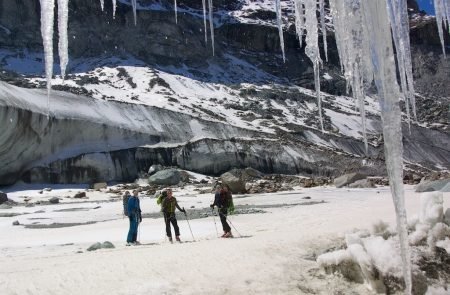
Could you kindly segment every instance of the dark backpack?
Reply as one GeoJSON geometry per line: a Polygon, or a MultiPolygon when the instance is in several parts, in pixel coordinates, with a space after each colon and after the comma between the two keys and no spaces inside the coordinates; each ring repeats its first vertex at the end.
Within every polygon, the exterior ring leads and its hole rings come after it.
{"type": "Polygon", "coordinates": [[[128,201],[131,196],[132,195],[128,194],[123,196],[123,212],[125,216],[129,216],[128,207],[128,201]]]}

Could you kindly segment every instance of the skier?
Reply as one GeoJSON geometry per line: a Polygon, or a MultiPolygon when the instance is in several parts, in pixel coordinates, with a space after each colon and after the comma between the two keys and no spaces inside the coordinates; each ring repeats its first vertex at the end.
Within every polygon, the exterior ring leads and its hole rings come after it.
{"type": "Polygon", "coordinates": [[[172,242],[172,236],[170,224],[171,222],[174,228],[176,239],[176,241],[181,242],[180,237],[180,233],[175,213],[175,208],[184,213],[186,213],[185,209],[184,208],[180,208],[175,197],[174,198],[172,192],[171,188],[166,190],[167,196],[162,202],[162,211],[164,215],[165,222],[166,228],[166,234],[169,239],[170,242],[172,242]]]}
{"type": "Polygon", "coordinates": [[[127,237],[127,246],[134,245],[138,245],[139,243],[137,240],[138,227],[140,222],[142,221],[142,218],[140,206],[140,201],[138,197],[138,191],[134,189],[132,197],[130,197],[128,201],[127,208],[128,216],[130,223],[129,231],[127,237]]]}
{"type": "Polygon", "coordinates": [[[224,233],[221,237],[225,238],[229,238],[233,237],[231,232],[231,228],[227,222],[228,209],[231,203],[231,199],[232,197],[231,192],[227,184],[217,185],[216,188],[214,203],[209,206],[214,209],[214,206],[217,206],[224,233]]]}

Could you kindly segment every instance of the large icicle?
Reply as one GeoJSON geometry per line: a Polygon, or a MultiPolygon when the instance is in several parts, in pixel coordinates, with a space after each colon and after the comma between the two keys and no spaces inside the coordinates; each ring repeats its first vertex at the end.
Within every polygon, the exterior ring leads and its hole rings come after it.
{"type": "Polygon", "coordinates": [[[328,57],[327,34],[325,20],[325,5],[324,0],[319,0],[320,12],[320,19],[321,29],[323,37],[323,44],[325,55],[326,60],[328,63],[328,57]]]}
{"type": "Polygon", "coordinates": [[[444,56],[445,58],[446,56],[444,38],[443,25],[448,29],[450,34],[450,28],[449,30],[450,22],[450,0],[434,0],[434,5],[438,30],[444,56]]]}
{"type": "Polygon", "coordinates": [[[284,40],[282,24],[282,16],[281,5],[280,0],[275,0],[275,7],[276,13],[277,25],[279,33],[280,44],[283,58],[284,63],[285,61],[285,51],[284,40]]]}
{"type": "Polygon", "coordinates": [[[365,40],[367,34],[362,23],[362,17],[360,5],[360,0],[356,0],[352,2],[344,0],[330,0],[330,6],[335,30],[336,42],[340,59],[341,67],[344,72],[344,75],[347,82],[347,87],[351,86],[353,96],[355,99],[355,106],[358,106],[360,112],[364,143],[366,152],[368,151],[368,146],[366,128],[365,107],[364,103],[365,101],[364,80],[372,80],[372,67],[370,61],[369,62],[363,57],[369,55],[369,49],[365,40]]]}
{"type": "Polygon", "coordinates": [[[50,107],[50,96],[51,86],[53,71],[53,38],[54,16],[54,0],[40,0],[41,10],[41,31],[43,42],[44,51],[45,59],[45,68],[47,84],[48,99],[47,104],[48,111],[50,107]]]}
{"type": "Polygon", "coordinates": [[[104,0],[100,0],[101,10],[104,11],[104,0]]]}
{"type": "Polygon", "coordinates": [[[136,0],[131,0],[132,7],[133,11],[134,21],[135,26],[137,23],[137,17],[136,13],[137,5],[136,0]]]}
{"type": "Polygon", "coordinates": [[[399,104],[399,100],[400,94],[396,80],[396,70],[394,61],[394,54],[392,46],[392,38],[387,11],[386,1],[361,1],[364,24],[368,34],[367,43],[368,41],[371,51],[371,58],[374,68],[374,78],[380,100],[380,104],[383,126],[383,131],[385,151],[385,160],[397,218],[397,229],[399,234],[404,278],[406,287],[405,294],[411,294],[412,287],[411,266],[411,256],[408,242],[407,219],[404,196],[403,183],[403,152],[401,122],[401,112],[399,104]]]}
{"type": "Polygon", "coordinates": [[[58,0],[58,27],[59,41],[58,46],[60,63],[61,75],[62,79],[66,78],[65,77],[66,68],[68,63],[68,31],[67,33],[68,27],[68,6],[69,0],[58,0]]]}
{"type": "Polygon", "coordinates": [[[177,0],[174,0],[174,7],[175,17],[176,25],[178,23],[177,18],[177,0]]]}
{"type": "MultiPolygon", "coordinates": [[[[396,52],[396,57],[399,70],[402,91],[405,95],[405,101],[408,120],[408,124],[410,124],[410,104],[415,103],[412,70],[411,54],[409,48],[410,41],[409,36],[409,24],[406,0],[387,0],[388,14],[390,20],[396,52]]],[[[415,108],[413,105],[413,113],[415,116],[415,108]]]]}
{"type": "Polygon", "coordinates": [[[319,118],[322,132],[324,131],[321,102],[320,89],[320,67],[321,61],[318,43],[318,35],[317,8],[317,0],[304,0],[305,12],[305,28],[307,32],[306,39],[306,45],[305,52],[308,57],[313,63],[314,75],[315,86],[318,103],[319,118]]]}
{"type": "Polygon", "coordinates": [[[118,0],[112,0],[113,14],[113,19],[115,19],[115,17],[117,5],[116,1],[118,0]]]}
{"type": "Polygon", "coordinates": [[[304,47],[303,46],[304,23],[304,12],[303,5],[301,1],[302,0],[294,0],[295,16],[295,22],[296,32],[299,40],[300,48],[304,47]]]}
{"type": "Polygon", "coordinates": [[[209,19],[210,27],[211,41],[212,45],[213,57],[215,54],[214,35],[214,28],[213,11],[213,5],[212,0],[208,0],[209,12],[209,19]]]}
{"type": "Polygon", "coordinates": [[[206,0],[202,0],[203,13],[204,29],[205,43],[207,43],[207,29],[206,12],[206,0]]]}

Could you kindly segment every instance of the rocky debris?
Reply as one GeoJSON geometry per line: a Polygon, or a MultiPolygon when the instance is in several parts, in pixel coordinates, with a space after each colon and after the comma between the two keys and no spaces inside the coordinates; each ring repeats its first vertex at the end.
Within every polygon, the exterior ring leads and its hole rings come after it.
{"type": "Polygon", "coordinates": [[[10,209],[13,207],[5,203],[0,205],[0,209],[10,209]]]}
{"type": "Polygon", "coordinates": [[[415,192],[429,192],[433,191],[450,192],[450,178],[447,179],[446,179],[431,181],[425,180],[420,182],[420,183],[416,188],[415,192]]]}
{"type": "Polygon", "coordinates": [[[0,205],[8,201],[8,199],[7,194],[0,191],[0,205]]]}
{"type": "Polygon", "coordinates": [[[91,189],[95,190],[106,189],[107,187],[107,183],[103,182],[99,183],[95,183],[90,186],[91,189]]]}
{"type": "Polygon", "coordinates": [[[111,249],[116,247],[111,243],[112,242],[106,241],[102,243],[98,242],[94,244],[93,244],[86,250],[89,251],[95,251],[101,249],[111,249]]]}
{"type": "Polygon", "coordinates": [[[86,197],[86,192],[80,192],[76,194],[75,194],[73,198],[86,198],[87,196],[86,197]]]}
{"type": "Polygon", "coordinates": [[[44,192],[48,192],[52,191],[52,188],[44,188],[43,190],[44,192]]]}
{"type": "Polygon", "coordinates": [[[365,175],[358,173],[349,173],[351,174],[346,174],[339,177],[334,180],[334,185],[338,188],[340,188],[349,184],[353,183],[358,180],[365,179],[366,177],[365,175]]]}
{"type": "Polygon", "coordinates": [[[52,204],[58,204],[59,202],[60,201],[58,197],[53,197],[49,199],[49,202],[52,204]]]}
{"type": "Polygon", "coordinates": [[[182,176],[179,170],[172,168],[170,169],[162,170],[157,172],[151,176],[150,176],[148,180],[149,184],[164,185],[177,185],[182,180],[182,176]]]}
{"type": "Polygon", "coordinates": [[[94,251],[98,250],[102,248],[102,243],[98,242],[94,244],[92,244],[88,249],[87,247],[87,251],[94,251]]]}
{"type": "Polygon", "coordinates": [[[20,225],[19,220],[18,222],[17,220],[12,223],[13,226],[17,226],[20,225]]]}
{"type": "Polygon", "coordinates": [[[355,181],[355,182],[348,185],[349,188],[374,188],[375,186],[373,182],[368,179],[363,179],[355,181]]]}
{"type": "Polygon", "coordinates": [[[105,249],[111,249],[116,247],[111,243],[112,242],[107,241],[106,241],[102,243],[102,248],[105,249]]]}
{"type": "Polygon", "coordinates": [[[164,167],[162,165],[156,164],[157,165],[153,165],[149,168],[148,173],[148,175],[151,175],[162,170],[164,170],[164,167]]]}

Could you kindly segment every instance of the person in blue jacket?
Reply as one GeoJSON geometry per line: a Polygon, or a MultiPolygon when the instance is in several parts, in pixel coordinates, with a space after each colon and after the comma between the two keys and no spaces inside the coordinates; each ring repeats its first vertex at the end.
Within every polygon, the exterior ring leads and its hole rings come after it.
{"type": "Polygon", "coordinates": [[[140,206],[140,201],[138,197],[138,191],[134,189],[132,197],[129,198],[127,206],[128,217],[130,222],[130,225],[127,238],[127,246],[140,244],[137,240],[138,228],[139,224],[142,220],[142,218],[140,206]]]}

